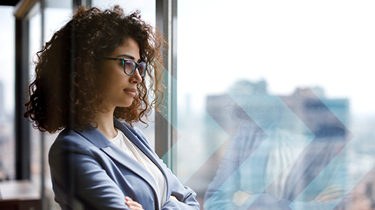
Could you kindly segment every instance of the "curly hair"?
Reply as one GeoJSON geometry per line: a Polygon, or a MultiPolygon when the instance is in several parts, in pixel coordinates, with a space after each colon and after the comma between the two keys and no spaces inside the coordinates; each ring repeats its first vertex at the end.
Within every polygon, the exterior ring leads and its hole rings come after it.
{"type": "Polygon", "coordinates": [[[30,118],[34,127],[43,132],[53,133],[71,126],[83,129],[92,122],[96,114],[105,110],[103,106],[103,98],[97,87],[98,79],[98,65],[100,60],[111,53],[125,41],[129,38],[133,39],[139,44],[141,60],[148,63],[147,75],[150,79],[145,79],[137,85],[138,90],[130,107],[116,107],[114,115],[117,119],[124,120],[131,125],[139,121],[143,122],[142,117],[147,117],[153,108],[160,112],[159,108],[164,95],[163,91],[165,87],[162,83],[162,57],[160,49],[166,42],[156,29],[141,19],[140,11],[136,11],[126,16],[123,10],[117,5],[110,9],[102,10],[95,8],[87,9],[83,6],[78,8],[69,22],[54,34],[50,41],[37,54],[37,59],[35,68],[36,78],[29,86],[29,100],[25,105],[27,110],[24,114],[24,118],[30,118]],[[153,96],[153,100],[149,100],[149,96],[153,96]]]}

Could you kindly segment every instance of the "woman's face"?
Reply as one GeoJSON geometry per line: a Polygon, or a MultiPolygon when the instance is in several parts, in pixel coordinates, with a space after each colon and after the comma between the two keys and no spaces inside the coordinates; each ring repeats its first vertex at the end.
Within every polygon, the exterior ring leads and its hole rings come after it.
{"type": "MultiPolygon", "coordinates": [[[[124,73],[123,68],[122,61],[118,60],[103,60],[100,67],[99,80],[99,87],[103,97],[103,102],[106,108],[111,110],[117,107],[128,107],[133,103],[133,98],[137,92],[137,84],[142,82],[142,78],[139,74],[137,69],[131,76],[124,73]]],[[[131,38],[129,38],[123,41],[121,46],[117,47],[112,54],[111,54],[106,57],[116,58],[120,58],[131,59],[138,63],[140,62],[140,52],[139,47],[136,41],[131,38]]]]}

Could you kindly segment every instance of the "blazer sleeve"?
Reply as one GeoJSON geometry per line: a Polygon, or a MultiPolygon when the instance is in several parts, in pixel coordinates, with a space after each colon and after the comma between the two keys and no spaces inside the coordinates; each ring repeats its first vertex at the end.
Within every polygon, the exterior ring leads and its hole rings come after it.
{"type": "Polygon", "coordinates": [[[129,209],[125,202],[125,196],[117,185],[110,178],[100,164],[96,161],[92,152],[86,147],[67,137],[64,137],[56,140],[49,152],[49,162],[56,202],[58,202],[62,209],[81,209],[78,207],[83,205],[85,208],[92,209],[115,210],[122,209],[129,209]],[[79,206],[75,204],[80,203],[79,206]]]}
{"type": "Polygon", "coordinates": [[[167,170],[170,171],[165,173],[170,173],[170,177],[169,182],[172,189],[172,191],[171,195],[175,196],[178,200],[170,199],[166,201],[162,207],[162,210],[199,210],[200,208],[198,201],[195,199],[196,195],[196,194],[193,190],[188,187],[182,185],[178,179],[172,173],[169,169],[167,170]]]}
{"type": "MultiPolygon", "coordinates": [[[[169,187],[171,190],[171,194],[167,196],[167,200],[162,207],[162,210],[199,210],[200,206],[198,202],[195,198],[197,194],[190,188],[182,185],[180,181],[164,163],[160,158],[158,158],[159,162],[163,169],[166,175],[166,179],[168,179],[169,187]],[[177,198],[178,201],[173,199],[169,200],[171,195],[177,198]]],[[[157,155],[151,147],[147,139],[143,133],[139,128],[135,127],[134,129],[136,133],[135,134],[139,136],[144,142],[149,149],[153,152],[156,157],[158,157],[157,155]]]]}

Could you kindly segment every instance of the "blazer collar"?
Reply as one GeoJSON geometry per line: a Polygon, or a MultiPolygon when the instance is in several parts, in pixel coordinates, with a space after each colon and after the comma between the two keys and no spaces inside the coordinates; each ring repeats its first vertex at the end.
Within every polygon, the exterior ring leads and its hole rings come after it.
{"type": "Polygon", "coordinates": [[[84,130],[83,131],[76,129],[74,131],[81,135],[96,146],[96,147],[100,148],[104,148],[109,146],[110,142],[104,135],[93,126],[90,124],[88,127],[84,128],[84,130]]]}
{"type": "MultiPolygon", "coordinates": [[[[114,126],[122,131],[129,140],[133,143],[143,152],[150,158],[151,154],[149,150],[149,147],[148,149],[142,141],[146,141],[138,135],[135,130],[128,125],[126,125],[121,122],[115,118],[114,119],[114,126]]],[[[110,145],[110,141],[98,130],[92,125],[90,123],[90,125],[86,127],[83,131],[76,129],[74,131],[80,134],[92,143],[97,147],[100,148],[104,148],[109,146],[110,145]]]]}

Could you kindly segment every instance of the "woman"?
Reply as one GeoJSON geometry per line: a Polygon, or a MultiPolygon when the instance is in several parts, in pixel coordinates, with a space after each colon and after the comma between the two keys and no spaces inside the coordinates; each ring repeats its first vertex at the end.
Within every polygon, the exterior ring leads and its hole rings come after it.
{"type": "Polygon", "coordinates": [[[140,130],[131,126],[140,120],[150,112],[151,108],[158,110],[162,97],[161,68],[162,60],[160,50],[163,39],[150,25],[141,20],[139,11],[126,16],[118,5],[111,9],[103,11],[96,8],[88,9],[80,7],[69,22],[57,32],[38,54],[38,60],[36,64],[36,77],[30,86],[30,100],[26,103],[27,111],[24,116],[30,118],[38,130],[52,133],[62,130],[49,151],[49,161],[55,198],[63,210],[80,208],[93,209],[199,209],[199,205],[195,199],[196,194],[189,188],[183,186],[157,156],[140,130]],[[154,100],[150,102],[148,98],[150,94],[154,94],[154,100]],[[146,84],[145,76],[151,84],[146,84]]]}

